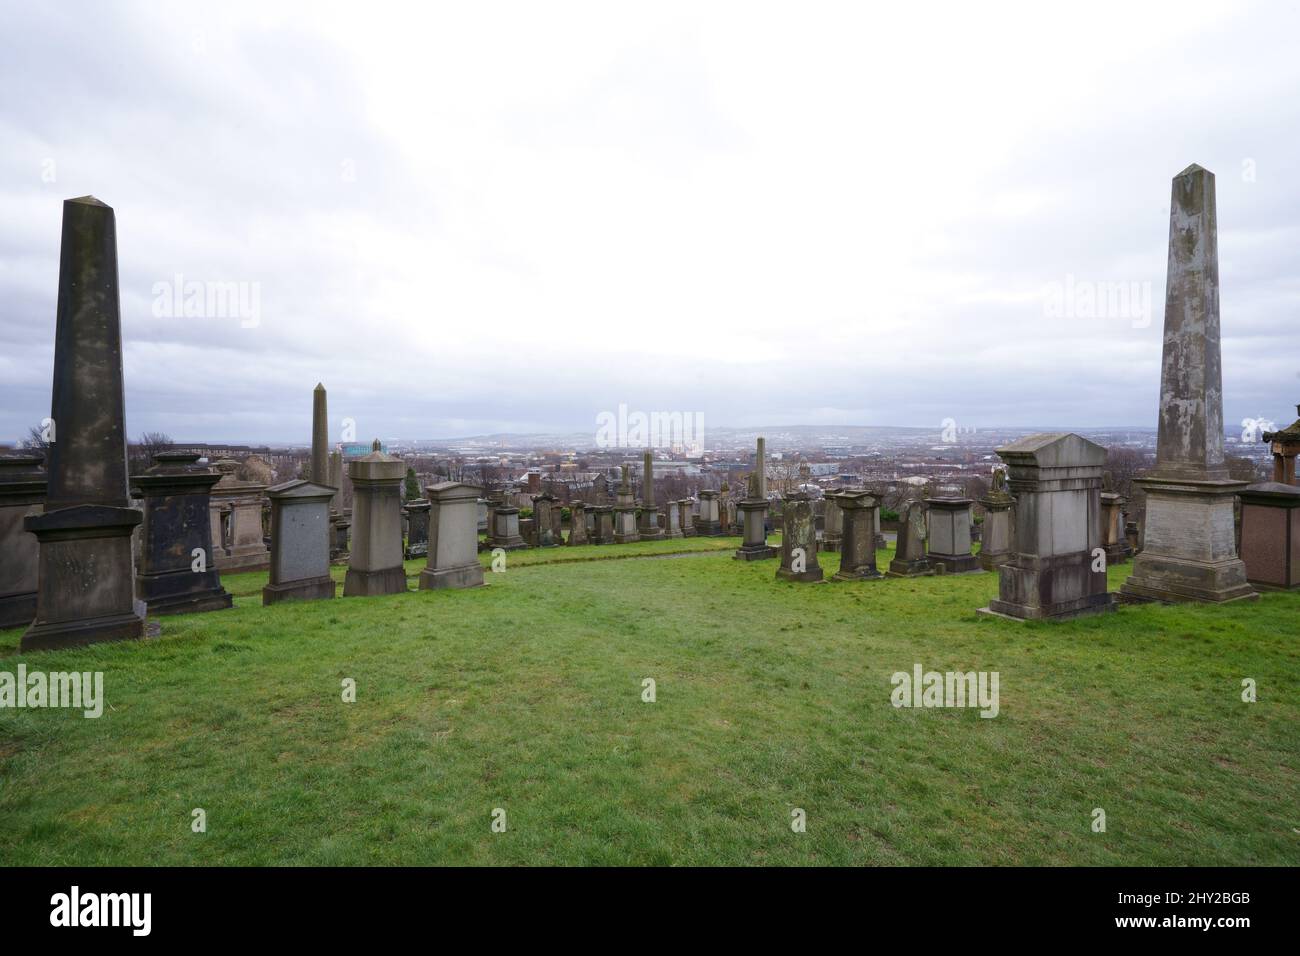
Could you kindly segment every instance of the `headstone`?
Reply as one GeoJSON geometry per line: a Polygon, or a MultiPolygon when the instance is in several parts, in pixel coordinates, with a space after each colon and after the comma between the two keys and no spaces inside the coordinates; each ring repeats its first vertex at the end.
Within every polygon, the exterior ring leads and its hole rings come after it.
{"type": "MultiPolygon", "coordinates": [[[[880,507],[874,508],[874,545],[877,550],[886,550],[888,546],[887,540],[882,532],[880,507]]],[[[878,502],[880,497],[876,496],[878,502]]]]}
{"type": "MultiPolygon", "coordinates": [[[[759,471],[750,475],[749,496],[738,504],[743,520],[743,535],[741,547],[737,549],[733,557],[737,559],[749,561],[766,559],[776,555],[777,551],[766,543],[766,525],[769,507],[769,502],[765,496],[761,496],[764,483],[759,475],[759,471]]],[[[760,458],[762,450],[762,439],[760,439],[760,458]]]]}
{"type": "Polygon", "coordinates": [[[1008,467],[1008,484],[1015,501],[1014,534],[1011,560],[999,566],[999,597],[979,612],[1019,619],[1059,619],[1115,610],[1114,595],[1108,594],[1103,550],[1101,546],[1100,496],[1101,470],[1107,453],[1104,448],[1074,433],[1043,434],[1026,437],[996,451],[1008,467]]]}
{"type": "Polygon", "coordinates": [[[929,514],[927,558],[936,571],[941,564],[945,574],[983,573],[979,560],[971,551],[972,500],[958,494],[953,490],[945,489],[939,494],[926,500],[929,514]]]}
{"type": "Polygon", "coordinates": [[[591,543],[595,545],[613,544],[615,540],[614,533],[613,507],[609,505],[595,505],[590,510],[594,519],[594,525],[591,543]]]}
{"type": "Polygon", "coordinates": [[[350,514],[346,514],[341,510],[343,477],[343,457],[341,451],[331,451],[328,456],[328,485],[336,490],[330,503],[330,526],[331,560],[345,559],[349,551],[349,538],[350,514]]]}
{"type": "Polygon", "coordinates": [[[1257,587],[1269,589],[1291,589],[1300,587],[1300,486],[1278,482],[1264,482],[1250,485],[1240,493],[1241,505],[1241,557],[1246,567],[1248,580],[1257,587]]]}
{"type": "Polygon", "coordinates": [[[429,536],[427,563],[420,575],[418,587],[422,590],[478,587],[484,584],[483,569],[477,557],[477,502],[481,489],[475,486],[458,482],[442,482],[428,487],[425,491],[430,503],[429,536]]]}
{"type": "Polygon", "coordinates": [[[1006,472],[1000,467],[993,472],[991,490],[978,501],[984,510],[984,518],[979,557],[980,566],[987,571],[992,571],[1010,559],[1011,553],[1014,500],[1006,489],[1006,472]]]}
{"type": "Polygon", "coordinates": [[[1247,483],[1230,480],[1223,456],[1223,435],[1216,199],[1214,175],[1194,164],[1175,177],[1172,188],[1157,457],[1153,472],[1135,480],[1147,493],[1142,552],[1133,561],[1133,572],[1121,589],[1125,596],[1136,599],[1215,602],[1257,598],[1235,547],[1234,498],[1247,483]]]}
{"type": "Polygon", "coordinates": [[[407,560],[427,556],[430,512],[430,502],[426,499],[409,501],[406,506],[408,531],[405,555],[407,560]]]}
{"type": "Polygon", "coordinates": [[[552,535],[555,545],[560,546],[564,545],[563,530],[563,509],[560,504],[554,503],[551,510],[552,535]]]}
{"type": "Polygon", "coordinates": [[[888,569],[888,575],[898,577],[908,577],[929,575],[935,572],[926,555],[925,548],[927,535],[925,503],[914,499],[903,503],[900,512],[895,556],[888,569]]]}
{"type": "Polygon", "coordinates": [[[552,512],[555,508],[555,499],[550,494],[540,494],[533,499],[533,533],[530,542],[534,547],[551,547],[561,543],[555,540],[552,516],[552,512]]]}
{"type": "Polygon", "coordinates": [[[163,452],[154,456],[155,464],[145,472],[135,476],[133,482],[143,499],[142,554],[137,579],[137,596],[146,604],[149,615],[214,611],[232,607],[232,596],[222,587],[213,556],[208,495],[221,476],[216,471],[197,465],[199,455],[182,452],[163,452]]]}
{"type": "Polygon", "coordinates": [[[333,488],[300,479],[296,479],[269,488],[266,493],[272,504],[272,540],[269,583],[262,590],[263,606],[288,600],[331,599],[335,597],[335,583],[331,577],[327,533],[329,518],[329,502],[334,492],[333,488]]]}
{"type": "Polygon", "coordinates": [[[266,486],[253,481],[242,481],[237,477],[238,463],[226,458],[213,463],[213,467],[220,477],[209,493],[209,508],[214,563],[219,571],[227,573],[266,570],[269,566],[269,553],[263,530],[263,508],[266,486]]]}
{"type": "Polygon", "coordinates": [[[664,537],[664,532],[660,525],[660,512],[655,495],[652,452],[648,449],[643,452],[643,489],[639,531],[641,539],[656,540],[664,537]]]}
{"type": "Polygon", "coordinates": [[[822,550],[833,553],[839,551],[842,535],[842,517],[839,505],[839,490],[828,490],[824,497],[822,550]]]}
{"type": "Polygon", "coordinates": [[[684,538],[696,536],[694,509],[697,504],[692,498],[678,500],[675,504],[678,510],[679,527],[684,538]]]}
{"type": "Polygon", "coordinates": [[[39,575],[36,613],[20,642],[22,652],[142,637],[145,623],[135,606],[131,533],[142,520],[142,512],[128,507],[127,468],[118,269],[114,210],[91,196],[64,201],[48,458],[48,490],[44,513],[24,516],[23,527],[39,541],[39,575]]]}
{"type": "Polygon", "coordinates": [[[622,480],[617,493],[617,504],[614,509],[614,543],[629,543],[641,540],[637,525],[637,511],[631,489],[629,469],[627,465],[622,465],[622,480]]]}
{"type": "Polygon", "coordinates": [[[719,536],[723,533],[720,519],[718,491],[705,489],[699,492],[699,514],[695,523],[697,534],[701,536],[719,536]]]}
{"type": "Polygon", "coordinates": [[[587,510],[584,502],[576,500],[570,503],[571,516],[570,523],[570,531],[567,543],[570,547],[588,544],[588,533],[587,510]]]}
{"type": "Polygon", "coordinates": [[[874,515],[879,509],[879,500],[866,490],[846,489],[837,492],[837,502],[842,530],[840,542],[840,568],[831,580],[840,581],[872,580],[882,578],[876,564],[876,553],[874,538],[874,515]]]}
{"type": "Polygon", "coordinates": [[[488,507],[486,499],[479,499],[477,506],[477,533],[484,534],[489,530],[488,511],[488,507]]]}
{"type": "Polygon", "coordinates": [[[369,454],[348,462],[348,472],[353,486],[354,504],[352,517],[355,524],[351,554],[343,590],[344,597],[402,593],[407,590],[401,528],[401,488],[406,468],[402,459],[382,453],[380,442],[376,439],[369,454]]]}
{"type": "Polygon", "coordinates": [[[1118,564],[1125,563],[1131,555],[1125,532],[1123,507],[1127,502],[1127,498],[1113,490],[1111,473],[1104,472],[1100,497],[1102,529],[1102,545],[1106,551],[1108,564],[1118,564]]]}
{"type": "Polygon", "coordinates": [[[525,548],[527,544],[520,533],[519,509],[502,504],[496,506],[492,511],[493,526],[487,547],[494,550],[500,548],[508,551],[525,548]]]}
{"type": "Polygon", "coordinates": [[[39,545],[36,537],[24,529],[22,520],[29,515],[40,515],[43,509],[47,488],[46,476],[41,467],[43,455],[25,452],[0,457],[0,628],[29,625],[36,616],[39,557],[39,545]]]}
{"type": "Polygon", "coordinates": [[[815,525],[811,498],[805,492],[797,492],[786,497],[783,512],[783,529],[780,564],[776,571],[776,578],[807,583],[823,581],[823,572],[818,562],[815,525]]]}
{"type": "Polygon", "coordinates": [[[677,502],[665,502],[663,513],[663,520],[662,537],[666,539],[679,539],[684,537],[680,524],[681,512],[677,502]]]}

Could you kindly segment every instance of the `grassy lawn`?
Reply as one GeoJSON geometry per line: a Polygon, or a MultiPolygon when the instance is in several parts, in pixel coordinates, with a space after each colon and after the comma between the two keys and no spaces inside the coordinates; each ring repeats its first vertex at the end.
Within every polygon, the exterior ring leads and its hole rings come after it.
{"type": "MultiPolygon", "coordinates": [[[[1123,607],[1119,613],[1056,625],[1018,624],[974,615],[996,590],[995,574],[802,586],[773,580],[776,562],[742,563],[730,559],[736,538],[510,553],[508,569],[479,589],[260,607],[261,574],[229,576],[234,610],[164,619],[159,640],[18,657],[19,630],[0,631],[0,669],[103,670],[108,705],[98,721],[57,710],[0,710],[0,864],[1300,864],[1299,594],[1267,594],[1257,604],[1220,607],[1123,607]],[[982,720],[974,710],[894,709],[889,675],[920,663],[928,670],[998,670],[1001,714],[982,720]],[[662,560],[573,560],[704,548],[725,552],[662,560]],[[1244,677],[1258,681],[1258,703],[1240,701],[1244,677]],[[192,809],[206,810],[207,833],[191,833],[192,809]],[[489,830],[494,807],[506,810],[507,832],[489,830]],[[791,832],[792,809],[806,810],[807,832],[791,832]],[[357,703],[341,701],[343,679],[356,679],[357,703]],[[657,702],[642,703],[642,679],[656,680],[657,702]],[[1090,830],[1095,807],[1107,812],[1106,833],[1090,830]]],[[[1111,588],[1120,586],[1130,566],[1111,568],[1111,588]]]]}

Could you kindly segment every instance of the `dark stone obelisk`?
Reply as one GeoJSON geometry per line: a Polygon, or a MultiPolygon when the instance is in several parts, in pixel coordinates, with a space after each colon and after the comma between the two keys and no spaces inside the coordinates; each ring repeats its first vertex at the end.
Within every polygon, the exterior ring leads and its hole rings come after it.
{"type": "Polygon", "coordinates": [[[141,511],[128,507],[126,440],[115,217],[112,208],[89,196],[64,202],[51,412],[52,426],[48,460],[48,490],[45,514],[26,516],[23,526],[40,541],[39,582],[35,620],[20,642],[23,651],[142,637],[145,621],[134,610],[131,534],[142,519],[141,511]]]}
{"type": "Polygon", "coordinates": [[[1224,435],[1222,402],[1216,196],[1214,174],[1194,164],[1173,178],[1156,466],[1148,476],[1136,480],[1147,493],[1144,551],[1134,560],[1134,572],[1122,587],[1123,595],[1140,600],[1222,602],[1257,597],[1235,548],[1234,497],[1248,483],[1229,480],[1223,456],[1224,435]]]}
{"type": "Polygon", "coordinates": [[[318,485],[334,487],[330,481],[327,402],[327,395],[322,383],[318,383],[313,392],[313,412],[310,480],[318,485]]]}

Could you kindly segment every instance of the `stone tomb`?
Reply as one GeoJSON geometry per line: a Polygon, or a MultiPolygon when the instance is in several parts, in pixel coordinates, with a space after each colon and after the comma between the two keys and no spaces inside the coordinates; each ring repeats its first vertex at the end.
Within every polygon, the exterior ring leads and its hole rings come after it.
{"type": "Polygon", "coordinates": [[[845,489],[836,493],[837,505],[842,531],[839,543],[840,566],[832,581],[853,581],[878,579],[882,577],[876,565],[875,532],[875,518],[879,509],[879,501],[875,496],[864,490],[845,489]]]}
{"type": "Polygon", "coordinates": [[[1103,472],[1102,491],[1100,495],[1102,528],[1102,545],[1106,551],[1108,564],[1121,564],[1126,562],[1132,554],[1127,542],[1123,509],[1128,499],[1124,496],[1114,491],[1112,487],[1112,478],[1109,472],[1103,472]]]}
{"type": "Polygon", "coordinates": [[[1014,508],[1014,500],[1007,490],[1005,470],[998,468],[993,473],[991,490],[978,500],[984,511],[984,517],[980,552],[978,556],[980,566],[987,571],[992,571],[1010,559],[1014,508]]]}
{"type": "Polygon", "coordinates": [[[226,458],[214,463],[213,467],[220,477],[209,493],[210,533],[213,551],[210,561],[220,571],[228,573],[268,569],[269,553],[263,531],[263,506],[266,487],[260,483],[240,480],[237,476],[238,462],[226,458]]]}
{"type": "Polygon", "coordinates": [[[1100,503],[1101,469],[1107,450],[1074,433],[1046,433],[1029,436],[996,451],[1007,464],[1009,488],[1016,500],[1012,559],[999,567],[999,596],[979,612],[1019,619],[1059,619],[1115,610],[1114,595],[1108,594],[1101,539],[1100,503]]]}
{"type": "Polygon", "coordinates": [[[930,575],[935,572],[925,553],[927,534],[925,504],[919,500],[909,500],[904,503],[900,512],[895,558],[890,563],[888,575],[898,577],[908,577],[930,575]]]}
{"type": "Polygon", "coordinates": [[[529,542],[535,547],[550,547],[560,545],[563,541],[557,541],[554,532],[554,525],[552,512],[560,510],[555,506],[555,498],[548,494],[540,494],[533,499],[533,533],[529,542]]]}
{"type": "Polygon", "coordinates": [[[142,637],[145,623],[135,604],[132,535],[143,514],[129,507],[115,211],[91,196],[64,201],[63,211],[50,421],[53,432],[48,453],[48,488],[44,513],[25,515],[22,526],[40,542],[36,613],[19,646],[23,652],[142,637]]]}
{"type": "Polygon", "coordinates": [[[473,485],[457,482],[443,482],[429,486],[425,491],[429,501],[429,538],[427,562],[419,577],[419,589],[428,590],[476,587],[484,584],[484,572],[477,555],[477,502],[481,489],[473,485]]]}
{"type": "Polygon", "coordinates": [[[701,536],[719,536],[723,534],[720,518],[718,492],[714,490],[701,490],[699,494],[699,516],[695,523],[696,533],[701,536]]]}
{"type": "Polygon", "coordinates": [[[23,519],[29,515],[39,515],[43,510],[47,487],[46,475],[41,468],[43,456],[35,453],[19,453],[0,457],[0,628],[29,625],[35,617],[37,601],[39,554],[37,537],[23,529],[23,519]]]}
{"type": "Polygon", "coordinates": [[[584,545],[588,543],[587,509],[584,502],[576,500],[570,503],[571,516],[570,529],[567,545],[572,546],[584,545]]]}
{"type": "Polygon", "coordinates": [[[614,530],[613,509],[612,505],[594,505],[590,510],[593,518],[593,531],[590,544],[598,545],[614,544],[614,530]]]}
{"type": "Polygon", "coordinates": [[[208,494],[221,476],[215,471],[198,465],[198,454],[165,451],[154,456],[155,465],[132,479],[143,501],[142,553],[136,581],[138,597],[146,603],[148,615],[214,611],[232,607],[232,597],[221,585],[218,569],[212,561],[213,550],[208,494]]]}
{"type": "Polygon", "coordinates": [[[525,548],[527,545],[520,533],[519,508],[498,503],[491,511],[493,525],[487,548],[494,550],[500,548],[508,551],[525,548]]]}
{"type": "Polygon", "coordinates": [[[694,524],[694,514],[693,509],[695,502],[690,498],[678,500],[672,506],[678,509],[678,517],[679,527],[683,537],[691,537],[696,535],[696,530],[694,524]]]}
{"type": "Polygon", "coordinates": [[[336,489],[297,478],[270,488],[266,492],[272,506],[272,539],[269,582],[262,591],[263,606],[287,600],[331,599],[335,597],[335,583],[330,576],[329,543],[327,537],[329,521],[329,503],[336,489]]]}
{"type": "Polygon", "coordinates": [[[353,517],[355,524],[350,559],[343,590],[344,597],[400,593],[407,591],[402,541],[400,487],[405,475],[405,464],[402,459],[382,453],[379,440],[374,440],[371,453],[348,462],[348,471],[353,487],[354,500],[353,517]]]}
{"type": "Polygon", "coordinates": [[[404,509],[406,513],[408,530],[405,554],[406,559],[410,559],[427,556],[430,512],[430,503],[426,500],[412,500],[407,503],[404,509]]]}
{"type": "Polygon", "coordinates": [[[1264,482],[1249,486],[1241,492],[1241,557],[1246,567],[1248,581],[1256,586],[1271,589],[1292,589],[1300,586],[1300,486],[1278,482],[1264,482]]]}
{"type": "Polygon", "coordinates": [[[842,516],[839,504],[839,490],[828,490],[824,496],[822,550],[833,553],[839,551],[842,537],[842,516]]]}
{"type": "Polygon", "coordinates": [[[978,559],[971,551],[972,500],[945,489],[941,494],[926,500],[929,517],[927,558],[934,569],[947,574],[982,573],[983,569],[978,559]]]}
{"type": "Polygon", "coordinates": [[[776,578],[807,583],[823,581],[823,571],[818,562],[815,522],[811,497],[799,491],[786,497],[783,512],[783,530],[780,564],[776,571],[776,578]]]}
{"type": "Polygon", "coordinates": [[[614,543],[628,543],[638,541],[640,537],[637,527],[636,508],[630,485],[629,467],[625,464],[622,468],[622,480],[617,493],[617,503],[614,509],[614,543]]]}
{"type": "Polygon", "coordinates": [[[679,539],[685,537],[681,525],[681,510],[678,502],[669,501],[665,503],[663,511],[663,520],[662,537],[669,539],[679,539]]]}

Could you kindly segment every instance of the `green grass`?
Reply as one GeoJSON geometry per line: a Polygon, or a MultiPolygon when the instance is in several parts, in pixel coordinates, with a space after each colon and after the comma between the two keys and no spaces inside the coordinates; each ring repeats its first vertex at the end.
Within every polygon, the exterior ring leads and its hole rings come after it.
{"type": "MultiPolygon", "coordinates": [[[[1298,594],[1268,594],[1254,605],[1122,607],[1120,613],[1048,626],[976,618],[997,587],[994,574],[803,586],[774,580],[775,561],[742,564],[725,553],[656,560],[571,560],[736,545],[734,538],[513,553],[487,588],[260,607],[261,575],[229,576],[234,610],[164,619],[159,639],[16,657],[19,629],[0,632],[1,669],[104,670],[108,708],[98,721],[67,711],[0,710],[0,864],[1295,864],[1300,862],[1298,594]],[[894,709],[889,676],[918,662],[933,670],[998,670],[1001,715],[981,720],[974,710],[894,709]],[[1240,701],[1243,677],[1258,681],[1259,702],[1240,701]],[[490,832],[492,810],[507,810],[507,832],[490,832]],[[340,683],[356,679],[358,702],[342,703],[340,683]],[[207,833],[189,830],[195,807],[207,811],[207,833]],[[1107,813],[1107,833],[1090,831],[1095,806],[1107,813]],[[808,831],[792,833],[790,813],[804,808],[808,831]],[[657,682],[657,702],[640,700],[645,677],[657,682]]],[[[1130,569],[1111,568],[1114,589],[1130,569]]]]}

